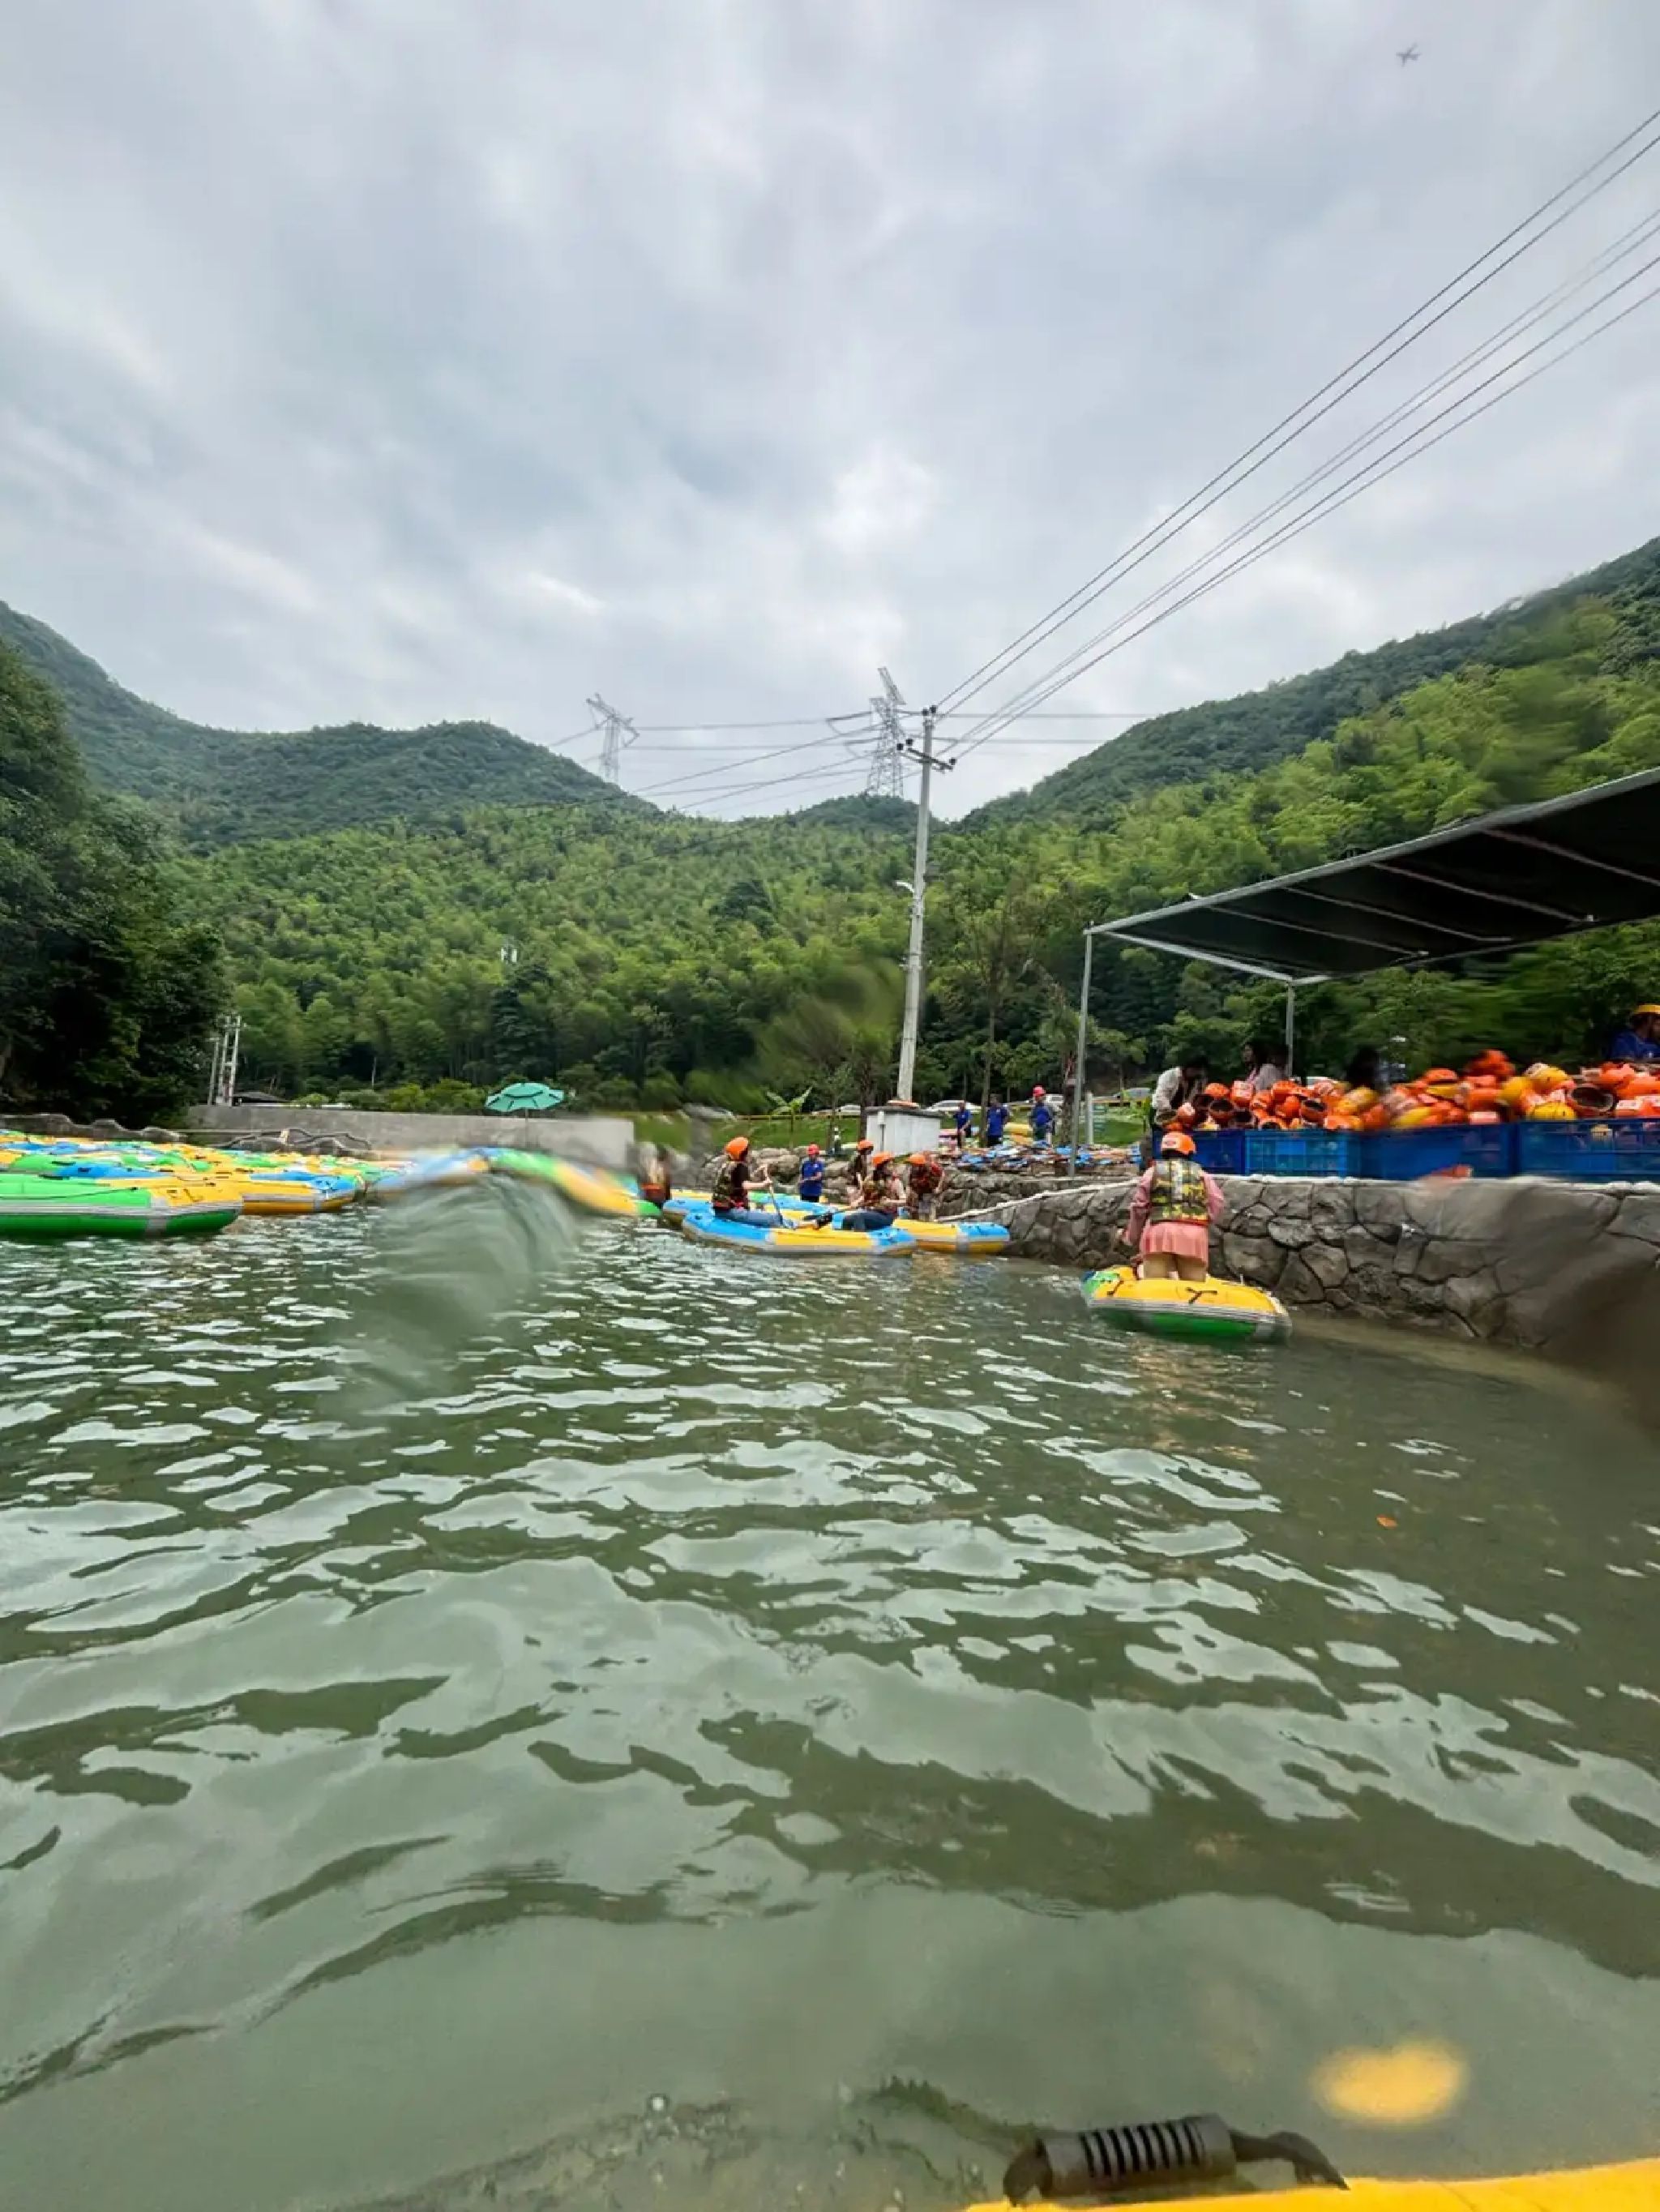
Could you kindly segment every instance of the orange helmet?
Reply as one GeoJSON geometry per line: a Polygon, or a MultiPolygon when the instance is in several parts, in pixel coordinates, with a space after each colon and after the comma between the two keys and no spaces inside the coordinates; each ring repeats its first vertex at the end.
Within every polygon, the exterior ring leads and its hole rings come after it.
{"type": "Polygon", "coordinates": [[[857,1141],[854,1147],[855,1152],[873,1151],[873,1140],[866,1137],[861,1137],[857,1141]]]}
{"type": "Polygon", "coordinates": [[[928,1164],[928,1155],[917,1151],[908,1156],[909,1164],[915,1166],[921,1166],[928,1164]]]}
{"type": "Polygon", "coordinates": [[[1162,1139],[1160,1150],[1163,1154],[1174,1154],[1189,1157],[1194,1156],[1196,1151],[1193,1138],[1183,1130],[1172,1130],[1166,1132],[1162,1139]]]}
{"type": "Polygon", "coordinates": [[[751,1148],[751,1140],[747,1136],[739,1135],[729,1140],[724,1147],[727,1155],[735,1160],[740,1159],[745,1156],[751,1148]]]}
{"type": "Polygon", "coordinates": [[[808,1145],[806,1148],[806,1155],[810,1158],[817,1158],[820,1156],[820,1147],[815,1143],[808,1145]]]}
{"type": "Polygon", "coordinates": [[[875,1168],[892,1164],[894,1155],[890,1152],[873,1152],[870,1164],[875,1168]]]}

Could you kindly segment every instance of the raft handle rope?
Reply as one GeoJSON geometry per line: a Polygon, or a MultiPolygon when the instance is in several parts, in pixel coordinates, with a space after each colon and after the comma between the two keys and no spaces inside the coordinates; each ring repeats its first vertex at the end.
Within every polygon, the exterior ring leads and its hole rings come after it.
{"type": "Polygon", "coordinates": [[[1228,2179],[1242,2163],[1280,2160],[1291,2165],[1298,2181],[1347,2188],[1341,2174],[1308,2138],[1289,2130],[1260,2137],[1237,2131],[1217,2114],[1193,2114],[1176,2120],[1118,2124],[1073,2133],[1041,2135],[1018,2154],[1005,2173],[1004,2190],[1010,2204],[1022,2203],[1035,2194],[1047,2199],[1108,2194],[1148,2185],[1175,2187],[1228,2179]]]}

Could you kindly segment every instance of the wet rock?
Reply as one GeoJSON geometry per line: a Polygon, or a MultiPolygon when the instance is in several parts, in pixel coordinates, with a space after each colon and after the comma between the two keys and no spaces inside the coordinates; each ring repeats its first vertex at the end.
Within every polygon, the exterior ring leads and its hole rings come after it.
{"type": "Polygon", "coordinates": [[[1286,1249],[1269,1239],[1225,1231],[1221,1241],[1223,1262],[1228,1272],[1242,1280],[1271,1290],[1279,1283],[1286,1260],[1286,1249]]]}

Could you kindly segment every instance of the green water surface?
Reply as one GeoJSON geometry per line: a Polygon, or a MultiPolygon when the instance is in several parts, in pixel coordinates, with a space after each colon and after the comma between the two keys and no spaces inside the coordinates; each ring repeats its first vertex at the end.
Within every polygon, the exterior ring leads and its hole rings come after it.
{"type": "Polygon", "coordinates": [[[213,1243],[0,1252],[0,2203],[40,2212],[262,2212],[297,2204],[944,2207],[992,2193],[1015,2129],[1219,2107],[1244,2127],[1301,2126],[1355,2171],[1505,2171],[1660,2149],[1660,1452],[1633,1430],[1532,1378],[1450,1365],[1394,1339],[1228,1349],[1110,1334],[1063,1275],[1000,1263],[780,1261],[688,1247],[664,1231],[605,1224],[575,1242],[517,1224],[498,1249],[461,1193],[413,1259],[393,1214],[244,1224],[213,1243]],[[1426,2039],[1456,2053],[1468,2081],[1449,2111],[1405,2130],[1331,2112],[1313,2078],[1330,2051],[1426,2039]]]}

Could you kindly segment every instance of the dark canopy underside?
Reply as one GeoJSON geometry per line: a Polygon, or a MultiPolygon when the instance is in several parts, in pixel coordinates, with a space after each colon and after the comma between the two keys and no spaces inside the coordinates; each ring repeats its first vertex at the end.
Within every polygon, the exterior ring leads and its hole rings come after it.
{"type": "Polygon", "coordinates": [[[1246,887],[1095,926],[1091,934],[1256,972],[1291,984],[1510,950],[1559,935],[1660,915],[1660,770],[1654,769],[1546,802],[1502,810],[1405,843],[1246,887]]]}

